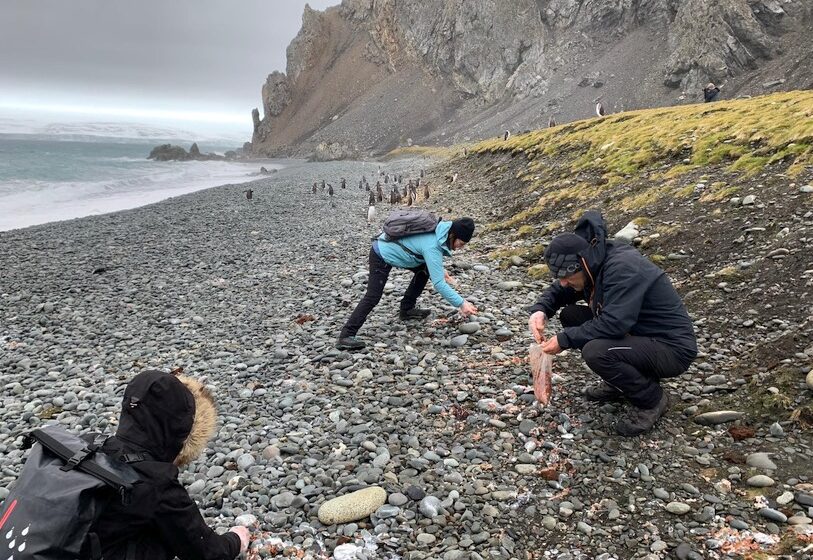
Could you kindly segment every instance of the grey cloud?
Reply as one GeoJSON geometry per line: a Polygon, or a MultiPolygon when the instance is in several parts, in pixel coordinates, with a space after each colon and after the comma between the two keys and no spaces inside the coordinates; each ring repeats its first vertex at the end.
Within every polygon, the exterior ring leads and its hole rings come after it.
{"type": "MultiPolygon", "coordinates": [[[[260,87],[271,70],[285,70],[285,48],[299,29],[305,0],[138,0],[4,0],[0,24],[0,93],[50,92],[56,97],[63,93],[80,93],[101,99],[107,95],[126,96],[152,102],[163,99],[195,99],[197,103],[209,103],[233,111],[248,111],[260,102],[260,87]]],[[[337,4],[339,0],[311,0],[311,8],[320,9],[337,4]]]]}

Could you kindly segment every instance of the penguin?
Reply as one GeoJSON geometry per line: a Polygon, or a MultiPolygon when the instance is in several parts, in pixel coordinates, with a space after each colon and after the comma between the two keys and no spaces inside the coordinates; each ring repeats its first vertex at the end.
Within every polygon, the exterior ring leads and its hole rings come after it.
{"type": "Polygon", "coordinates": [[[368,207],[367,217],[367,221],[368,223],[372,223],[376,218],[376,208],[373,202],[368,207]]]}
{"type": "Polygon", "coordinates": [[[376,197],[378,202],[383,202],[383,190],[380,184],[377,185],[376,193],[376,197]]]}
{"type": "Polygon", "coordinates": [[[384,175],[384,184],[388,184],[389,180],[389,175],[388,173],[384,175]]]}
{"type": "Polygon", "coordinates": [[[430,188],[428,183],[424,183],[424,200],[427,201],[429,200],[430,196],[431,193],[430,188]]]}
{"type": "Polygon", "coordinates": [[[459,173],[455,172],[452,177],[452,178],[451,182],[454,183],[456,182],[458,175],[458,174],[459,173]]]}
{"type": "Polygon", "coordinates": [[[409,188],[409,192],[408,205],[411,206],[417,203],[417,191],[414,187],[410,189],[409,188]]]}
{"type": "Polygon", "coordinates": [[[548,125],[549,128],[551,128],[556,126],[556,122],[554,117],[552,114],[549,118],[548,125]]]}
{"type": "Polygon", "coordinates": [[[376,201],[376,197],[374,193],[371,191],[369,195],[368,200],[369,205],[375,205],[376,201]]]}
{"type": "Polygon", "coordinates": [[[605,110],[603,105],[601,101],[596,102],[595,110],[598,117],[602,117],[605,116],[605,110]]]}
{"type": "Polygon", "coordinates": [[[420,176],[422,179],[425,175],[425,170],[422,168],[420,171],[420,176]]]}
{"type": "Polygon", "coordinates": [[[312,193],[315,194],[317,193],[317,184],[315,181],[312,186],[312,193]]]}
{"type": "Polygon", "coordinates": [[[323,193],[326,187],[326,183],[324,179],[321,182],[321,188],[323,193]]]}
{"type": "Polygon", "coordinates": [[[510,132],[509,130],[505,130],[503,137],[503,140],[506,141],[508,140],[510,136],[510,132]]]}
{"type": "Polygon", "coordinates": [[[417,179],[416,177],[416,181],[415,185],[417,189],[418,188],[421,186],[421,179],[419,176],[417,179]]]}
{"type": "Polygon", "coordinates": [[[332,186],[332,184],[328,184],[328,193],[331,198],[334,194],[334,190],[332,186]]]}
{"type": "Polygon", "coordinates": [[[467,157],[468,155],[468,151],[467,147],[464,147],[463,149],[463,153],[464,157],[467,157]]]}
{"type": "Polygon", "coordinates": [[[346,182],[345,178],[342,177],[341,180],[340,185],[342,189],[346,189],[346,182]]]}
{"type": "Polygon", "coordinates": [[[251,189],[247,189],[249,190],[243,191],[245,194],[247,200],[252,200],[253,196],[253,190],[251,189]]]}
{"type": "Polygon", "coordinates": [[[389,201],[391,205],[393,205],[397,203],[398,195],[397,190],[394,189],[390,191],[389,201]]]}

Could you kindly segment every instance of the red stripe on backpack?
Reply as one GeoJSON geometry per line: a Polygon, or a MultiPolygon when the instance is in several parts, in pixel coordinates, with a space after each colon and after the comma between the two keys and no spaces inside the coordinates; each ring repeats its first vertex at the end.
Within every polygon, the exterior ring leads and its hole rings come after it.
{"type": "Polygon", "coordinates": [[[3,516],[0,520],[0,529],[3,529],[2,528],[10,516],[16,506],[18,500],[14,499],[11,503],[9,507],[3,516]]]}

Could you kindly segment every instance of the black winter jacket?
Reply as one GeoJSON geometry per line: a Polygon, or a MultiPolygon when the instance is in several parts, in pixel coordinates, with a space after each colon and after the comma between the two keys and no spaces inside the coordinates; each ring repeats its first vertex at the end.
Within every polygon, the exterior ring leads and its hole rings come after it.
{"type": "Polygon", "coordinates": [[[721,90],[717,87],[712,88],[703,88],[704,101],[705,103],[716,101],[721,90]]]}
{"type": "Polygon", "coordinates": [[[108,506],[92,531],[99,536],[105,560],[162,560],[177,557],[183,560],[233,560],[240,552],[240,539],[234,532],[219,535],[207,526],[198,508],[178,479],[178,469],[173,463],[193,429],[196,405],[193,395],[175,376],[159,371],[148,371],[138,375],[126,388],[119,428],[116,434],[105,443],[102,450],[119,459],[125,454],[148,454],[148,460],[131,463],[142,479],[134,488],[129,506],[115,500],[108,506]]]}
{"type": "Polygon", "coordinates": [[[602,338],[619,339],[627,335],[650,337],[670,346],[687,368],[698,354],[692,322],[680,297],[663,271],[631,246],[606,240],[606,225],[599,212],[589,211],[577,223],[575,233],[589,242],[590,246],[580,254],[588,281],[583,292],[577,293],[572,287],[564,288],[557,280],[542,294],[535,305],[529,308],[529,312],[543,311],[550,318],[562,307],[583,300],[588,301],[594,318],[579,326],[566,328],[557,336],[561,348],[581,348],[590,340],[602,338]]]}

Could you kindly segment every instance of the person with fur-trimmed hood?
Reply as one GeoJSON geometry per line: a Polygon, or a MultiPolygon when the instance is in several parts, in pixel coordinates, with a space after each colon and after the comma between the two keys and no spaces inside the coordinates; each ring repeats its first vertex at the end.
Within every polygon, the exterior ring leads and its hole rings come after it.
{"type": "Polygon", "coordinates": [[[660,385],[661,379],[678,376],[687,370],[698,353],[692,322],[682,301],[665,272],[630,245],[606,239],[606,224],[600,213],[588,210],[577,223],[575,232],[558,235],[545,250],[544,256],[554,281],[530,309],[530,332],[548,354],[557,354],[566,349],[579,349],[588,367],[603,380],[583,391],[588,400],[603,402],[626,398],[632,405],[628,413],[616,423],[616,431],[625,436],[633,436],[648,431],[669,407],[669,396],[660,385]],[[554,336],[544,340],[544,327],[559,309],[563,329],[554,336]],[[587,301],[588,305],[576,305],[579,300],[587,301]]]}
{"type": "Polygon", "coordinates": [[[232,560],[247,549],[250,536],[246,527],[235,527],[220,536],[206,524],[196,504],[178,480],[179,468],[195,460],[204,450],[215,429],[217,414],[212,394],[196,379],[153,370],[137,374],[125,388],[118,430],[115,435],[106,441],[102,450],[112,456],[130,463],[140,476],[140,481],[134,486],[129,504],[124,506],[118,501],[112,501],[91,530],[98,535],[105,560],[168,560],[176,556],[182,560],[232,560]]]}

